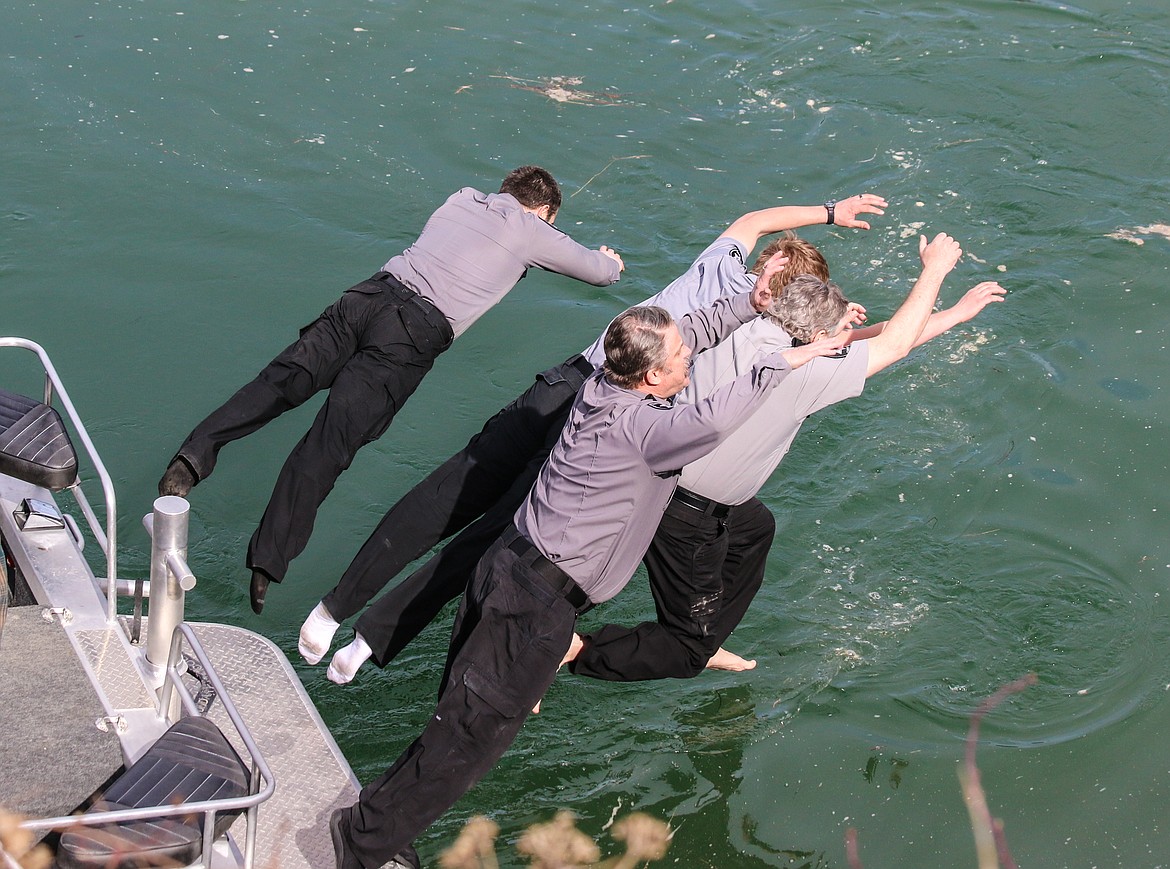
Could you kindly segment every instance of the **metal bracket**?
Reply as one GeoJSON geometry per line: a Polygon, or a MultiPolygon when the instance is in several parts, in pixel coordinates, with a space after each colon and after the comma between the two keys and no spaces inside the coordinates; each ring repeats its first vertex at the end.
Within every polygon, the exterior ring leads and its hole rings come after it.
{"type": "Polygon", "coordinates": [[[100,718],[95,721],[95,725],[98,730],[104,733],[109,732],[112,725],[116,733],[124,733],[127,729],[127,724],[126,720],[122,715],[116,716],[107,716],[100,718]]]}
{"type": "Polygon", "coordinates": [[[53,622],[55,616],[59,617],[62,625],[67,625],[73,622],[73,616],[70,610],[66,607],[56,607],[52,608],[46,608],[41,611],[42,619],[47,622],[53,622]]]}

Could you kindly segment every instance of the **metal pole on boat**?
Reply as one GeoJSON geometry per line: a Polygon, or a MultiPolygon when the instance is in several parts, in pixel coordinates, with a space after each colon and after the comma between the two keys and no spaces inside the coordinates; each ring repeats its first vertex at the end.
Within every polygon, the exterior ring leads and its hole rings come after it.
{"type": "Polygon", "coordinates": [[[161,686],[168,660],[174,628],[184,620],[185,591],[194,587],[194,577],[185,568],[187,556],[189,503],[183,498],[175,496],[162,496],[154,501],[151,528],[152,543],[150,579],[149,613],[146,658],[150,675],[157,680],[156,688],[161,686]]]}

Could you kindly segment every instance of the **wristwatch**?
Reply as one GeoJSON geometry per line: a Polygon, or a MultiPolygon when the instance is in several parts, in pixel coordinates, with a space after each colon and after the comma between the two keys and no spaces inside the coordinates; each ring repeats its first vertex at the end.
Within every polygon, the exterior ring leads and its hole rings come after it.
{"type": "Polygon", "coordinates": [[[824,203],[824,206],[827,211],[827,225],[833,225],[835,222],[835,207],[838,201],[834,200],[829,200],[824,203]]]}

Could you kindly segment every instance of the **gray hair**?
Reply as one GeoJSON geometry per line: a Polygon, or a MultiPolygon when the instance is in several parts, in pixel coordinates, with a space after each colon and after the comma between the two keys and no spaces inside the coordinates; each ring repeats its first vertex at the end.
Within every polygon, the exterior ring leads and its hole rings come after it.
{"type": "Polygon", "coordinates": [[[822,330],[832,334],[847,311],[848,301],[837,284],[809,275],[800,275],[788,283],[778,297],[774,297],[764,314],[771,321],[782,328],[792,337],[801,341],[808,341],[818,332],[822,330]]]}
{"type": "Polygon", "coordinates": [[[654,306],[635,306],[618,315],[608,327],[604,341],[605,360],[604,365],[605,375],[618,386],[629,389],[638,385],[646,373],[655,368],[662,368],[667,363],[665,332],[675,321],[665,309],[654,306]]]}

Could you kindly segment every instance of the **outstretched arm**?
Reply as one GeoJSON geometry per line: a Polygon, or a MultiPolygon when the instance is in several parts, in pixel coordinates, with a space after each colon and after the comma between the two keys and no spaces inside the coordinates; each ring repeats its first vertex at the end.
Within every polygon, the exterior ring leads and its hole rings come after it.
{"type": "Polygon", "coordinates": [[[920,254],[923,264],[922,272],[909,294],[881,332],[869,342],[867,377],[903,358],[917,343],[930,316],[943,281],[956,264],[962,252],[957,241],[944,233],[940,233],[928,244],[924,235],[920,240],[920,254]]]}
{"type": "MultiPolygon", "coordinates": [[[[736,239],[748,252],[752,251],[761,237],[786,230],[827,223],[828,212],[823,205],[807,206],[782,206],[746,213],[732,223],[721,236],[736,239]]],[[[871,214],[882,215],[887,205],[886,199],[873,194],[859,194],[836,202],[834,224],[847,228],[870,229],[869,223],[858,219],[859,214],[871,214]]]]}
{"type": "Polygon", "coordinates": [[[982,282],[969,290],[953,307],[935,313],[930,318],[915,346],[919,346],[937,337],[954,326],[972,319],[991,302],[1002,302],[1007,290],[995,282],[982,282]]]}
{"type": "MultiPolygon", "coordinates": [[[[952,307],[933,313],[913,347],[917,347],[937,337],[960,323],[973,319],[990,303],[1003,301],[1007,290],[995,282],[982,282],[971,289],[952,307]]],[[[872,326],[853,330],[852,341],[872,338],[880,334],[886,326],[886,321],[872,326]]]]}

